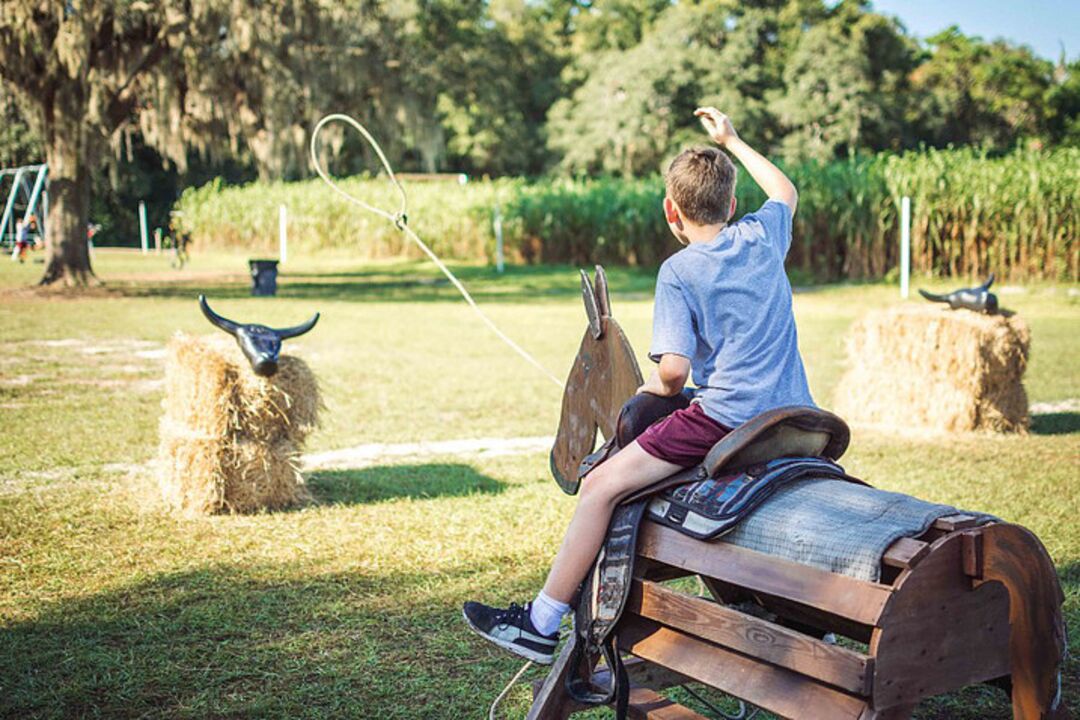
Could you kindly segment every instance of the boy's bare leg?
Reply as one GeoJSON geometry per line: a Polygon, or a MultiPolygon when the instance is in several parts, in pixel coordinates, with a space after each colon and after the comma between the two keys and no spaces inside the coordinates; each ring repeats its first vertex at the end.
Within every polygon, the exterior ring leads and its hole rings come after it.
{"type": "Polygon", "coordinates": [[[658,459],[647,453],[635,441],[600,465],[584,478],[578,503],[543,589],[547,597],[568,604],[593,563],[602,544],[614,509],[620,500],[635,491],[669,476],[683,468],[678,465],[658,459]]]}

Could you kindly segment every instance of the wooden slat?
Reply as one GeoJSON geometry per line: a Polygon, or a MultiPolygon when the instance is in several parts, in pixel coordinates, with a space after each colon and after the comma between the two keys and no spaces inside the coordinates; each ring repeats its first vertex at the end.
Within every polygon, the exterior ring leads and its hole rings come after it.
{"type": "Polygon", "coordinates": [[[705,543],[653,522],[645,522],[641,531],[638,553],[643,556],[725,581],[752,590],[778,596],[867,625],[875,624],[892,591],[889,586],[859,580],[722,542],[705,543]]]}
{"type": "Polygon", "coordinates": [[[808,676],[857,694],[869,695],[872,679],[872,660],[867,656],[718,604],[710,601],[680,594],[651,582],[635,582],[627,609],[642,616],[745,654],[808,676]]]}
{"type": "MultiPolygon", "coordinates": [[[[827,632],[833,632],[861,642],[869,642],[874,626],[857,623],[842,617],[802,605],[761,592],[747,592],[744,588],[713,578],[701,577],[711,593],[726,605],[739,606],[748,600],[760,606],[763,612],[775,614],[779,619],[774,622],[787,626],[789,621],[798,625],[811,627],[823,634],[827,632]]],[[[740,611],[755,614],[747,608],[737,607],[740,611]]]]}
{"type": "Polygon", "coordinates": [[[963,570],[966,575],[976,580],[981,580],[983,576],[983,545],[982,538],[984,534],[980,531],[976,530],[963,533],[962,538],[962,550],[963,570]]]}
{"type": "Polygon", "coordinates": [[[935,529],[945,532],[953,532],[957,530],[973,527],[978,523],[978,519],[972,515],[964,514],[953,514],[955,515],[944,516],[935,520],[932,526],[935,529]]]}
{"type": "Polygon", "coordinates": [[[867,706],[865,701],[790,671],[764,663],[628,612],[620,622],[619,645],[635,655],[668,667],[703,683],[785,717],[796,717],[802,720],[858,720],[867,706]]]}
{"type": "Polygon", "coordinates": [[[570,667],[570,661],[577,638],[576,633],[572,633],[570,637],[564,644],[563,648],[540,688],[534,693],[534,700],[527,715],[527,720],[564,720],[580,708],[571,699],[565,690],[565,677],[575,669],[570,667]]]}
{"type": "Polygon", "coordinates": [[[902,569],[911,569],[929,553],[930,547],[928,543],[910,538],[900,538],[887,549],[882,559],[883,564],[887,566],[902,569]]]}
{"type": "Polygon", "coordinates": [[[651,689],[640,687],[631,688],[629,697],[628,716],[634,720],[709,720],[703,716],[692,710],[669,700],[651,689]]]}

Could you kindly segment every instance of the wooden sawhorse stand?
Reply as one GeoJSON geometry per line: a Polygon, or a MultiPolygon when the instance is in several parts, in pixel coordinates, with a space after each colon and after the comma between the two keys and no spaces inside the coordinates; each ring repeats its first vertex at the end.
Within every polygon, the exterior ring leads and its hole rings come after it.
{"type": "MultiPolygon", "coordinates": [[[[695,720],[702,716],[661,697],[657,691],[692,680],[708,685],[786,718],[814,720],[893,720],[908,718],[918,700],[977,683],[1009,678],[1014,718],[1021,720],[1060,720],[1070,716],[1058,699],[1065,642],[1061,607],[1064,600],[1053,564],[1039,540],[1023,527],[1002,523],[978,526],[971,516],[955,515],[938,520],[924,536],[898,540],[884,555],[881,582],[866,582],[721,542],[704,543],[647,520],[642,526],[638,550],[639,573],[618,630],[619,648],[637,658],[626,661],[632,684],[630,717],[658,720],[695,720]],[[687,596],[660,585],[664,579],[699,574],[716,600],[687,596]],[[867,644],[864,652],[817,639],[828,630],[867,644]],[[777,616],[775,622],[736,609],[732,604],[748,600],[777,616]],[[809,635],[794,627],[821,630],[809,635]]],[[[528,720],[562,720],[577,710],[563,688],[574,634],[535,696],[528,720]]]]}

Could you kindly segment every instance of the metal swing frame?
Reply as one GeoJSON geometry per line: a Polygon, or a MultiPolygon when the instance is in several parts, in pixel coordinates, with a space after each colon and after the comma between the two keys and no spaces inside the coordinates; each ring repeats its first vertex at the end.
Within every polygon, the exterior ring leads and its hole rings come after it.
{"type": "Polygon", "coordinates": [[[14,226],[15,207],[21,193],[26,197],[26,206],[21,219],[26,223],[32,215],[38,215],[38,232],[43,237],[45,233],[45,224],[48,213],[48,193],[47,189],[48,169],[47,164],[42,164],[0,169],[0,185],[8,175],[13,177],[12,186],[7,195],[0,221],[0,244],[15,245],[14,226]],[[37,213],[39,202],[42,212],[37,213]],[[29,178],[33,178],[32,184],[29,178]]]}

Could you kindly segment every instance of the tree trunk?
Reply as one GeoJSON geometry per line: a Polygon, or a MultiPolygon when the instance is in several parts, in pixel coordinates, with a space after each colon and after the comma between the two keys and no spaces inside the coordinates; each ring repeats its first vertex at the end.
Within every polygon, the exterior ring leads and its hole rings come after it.
{"type": "Polygon", "coordinates": [[[68,286],[85,286],[89,284],[101,284],[91,269],[87,232],[90,192],[89,148],[87,134],[80,117],[72,113],[63,114],[62,108],[56,108],[53,125],[49,132],[47,149],[49,205],[45,239],[47,256],[45,272],[38,284],[49,285],[61,282],[68,286]]]}

